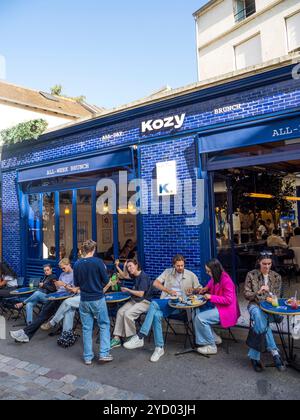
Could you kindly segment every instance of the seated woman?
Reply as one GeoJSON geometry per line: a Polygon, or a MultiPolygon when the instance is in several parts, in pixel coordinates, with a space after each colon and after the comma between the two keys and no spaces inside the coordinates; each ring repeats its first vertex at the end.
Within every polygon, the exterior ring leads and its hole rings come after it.
{"type": "MultiPolygon", "coordinates": [[[[137,261],[135,260],[128,260],[125,268],[128,272],[129,278],[134,280],[135,282],[133,289],[121,288],[121,292],[126,292],[131,294],[131,300],[119,309],[116,320],[114,332],[114,337],[111,342],[111,348],[121,347],[121,338],[129,338],[136,335],[136,321],[143,313],[147,313],[150,307],[152,283],[146,272],[142,271],[137,261]]],[[[121,275],[125,276],[126,275],[123,271],[121,275]]]]}
{"type": "Polygon", "coordinates": [[[120,253],[119,257],[121,260],[134,259],[136,254],[136,247],[133,241],[134,240],[128,239],[130,240],[127,240],[123,248],[120,253]]]}
{"type": "Polygon", "coordinates": [[[128,272],[127,265],[128,261],[125,262],[123,267],[123,271],[120,267],[120,260],[116,260],[115,262],[115,266],[118,272],[118,275],[119,279],[124,280],[129,280],[130,278],[130,276],[128,272]]]}
{"type": "MultiPolygon", "coordinates": [[[[244,296],[250,302],[248,308],[253,325],[254,331],[258,334],[262,334],[266,333],[267,350],[272,353],[276,367],[279,371],[283,371],[285,369],[284,364],[281,358],[270,327],[270,323],[274,321],[274,317],[265,313],[260,309],[259,304],[264,301],[269,300],[272,295],[279,297],[281,296],[282,282],[281,276],[272,270],[272,254],[269,252],[263,252],[258,260],[258,268],[248,273],[246,279],[244,296]]],[[[248,355],[251,360],[252,366],[256,372],[263,372],[263,366],[261,362],[261,355],[257,350],[251,349],[250,350],[248,355]]]]}
{"type": "Polygon", "coordinates": [[[217,345],[222,343],[222,339],[214,333],[211,327],[213,325],[220,324],[224,328],[229,328],[235,326],[240,316],[240,312],[238,302],[235,285],[233,281],[230,277],[224,270],[221,264],[218,260],[214,259],[206,265],[206,272],[212,278],[204,289],[199,290],[200,294],[204,294],[205,299],[213,304],[216,308],[201,312],[199,310],[194,320],[194,324],[196,339],[197,350],[200,354],[207,355],[213,355],[217,354],[217,345]]]}
{"type": "Polygon", "coordinates": [[[16,273],[5,263],[1,263],[0,266],[0,298],[4,298],[11,297],[10,295],[11,291],[15,290],[18,286],[17,277],[16,273]]]}
{"type": "Polygon", "coordinates": [[[56,292],[57,290],[55,282],[57,281],[57,277],[53,274],[51,265],[47,263],[44,267],[44,276],[41,281],[39,285],[39,290],[34,293],[26,300],[22,303],[19,303],[14,306],[18,309],[20,309],[26,305],[26,319],[27,325],[31,324],[33,320],[33,310],[36,305],[40,303],[44,303],[48,302],[47,296],[48,294],[56,292]]]}

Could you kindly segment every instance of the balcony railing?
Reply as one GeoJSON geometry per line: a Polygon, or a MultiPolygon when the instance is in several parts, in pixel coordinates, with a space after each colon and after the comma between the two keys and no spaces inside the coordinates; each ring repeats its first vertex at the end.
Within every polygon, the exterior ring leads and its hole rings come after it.
{"type": "Polygon", "coordinates": [[[248,17],[255,13],[256,13],[256,7],[255,3],[250,5],[249,5],[245,7],[245,8],[241,10],[237,13],[236,13],[234,17],[235,17],[235,21],[238,22],[245,20],[248,17]]]}

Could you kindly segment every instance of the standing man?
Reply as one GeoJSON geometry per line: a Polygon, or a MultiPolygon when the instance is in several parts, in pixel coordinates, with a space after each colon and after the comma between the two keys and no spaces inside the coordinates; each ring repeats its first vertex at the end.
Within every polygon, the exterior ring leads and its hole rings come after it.
{"type": "Polygon", "coordinates": [[[89,240],[83,243],[81,250],[82,254],[82,258],[75,263],[74,270],[74,281],[75,287],[79,287],[81,292],[81,298],[79,310],[82,323],[84,351],[84,361],[86,365],[91,365],[94,357],[92,340],[93,334],[94,319],[96,319],[100,330],[100,344],[99,363],[110,363],[113,359],[110,353],[110,321],[103,289],[110,282],[103,261],[98,258],[94,257],[96,246],[96,242],[89,240]]]}

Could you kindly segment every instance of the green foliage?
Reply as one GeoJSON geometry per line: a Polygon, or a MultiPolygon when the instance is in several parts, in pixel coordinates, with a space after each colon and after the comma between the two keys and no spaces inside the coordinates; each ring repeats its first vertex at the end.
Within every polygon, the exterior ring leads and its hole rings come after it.
{"type": "Polygon", "coordinates": [[[62,85],[57,85],[53,86],[50,90],[52,95],[54,95],[61,96],[62,94],[62,85]]]}
{"type": "Polygon", "coordinates": [[[77,97],[71,97],[64,94],[62,93],[63,89],[62,85],[59,84],[54,86],[50,89],[52,95],[61,96],[67,98],[72,99],[80,103],[86,101],[86,96],[82,95],[77,97]]]}
{"type": "Polygon", "coordinates": [[[15,144],[20,143],[27,140],[36,139],[47,129],[48,125],[47,121],[41,119],[32,120],[24,123],[21,123],[11,128],[4,130],[0,132],[0,140],[5,144],[15,144]]]}
{"type": "Polygon", "coordinates": [[[73,99],[78,102],[81,103],[86,101],[86,96],[82,95],[78,97],[74,97],[70,99],[73,99]]]}

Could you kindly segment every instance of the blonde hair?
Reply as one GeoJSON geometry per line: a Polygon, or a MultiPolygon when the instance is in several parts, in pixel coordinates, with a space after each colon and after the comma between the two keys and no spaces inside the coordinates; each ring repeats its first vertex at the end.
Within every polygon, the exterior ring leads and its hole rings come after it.
{"type": "Polygon", "coordinates": [[[59,267],[67,265],[70,265],[71,264],[69,259],[67,258],[63,258],[59,263],[59,267]]]}

